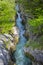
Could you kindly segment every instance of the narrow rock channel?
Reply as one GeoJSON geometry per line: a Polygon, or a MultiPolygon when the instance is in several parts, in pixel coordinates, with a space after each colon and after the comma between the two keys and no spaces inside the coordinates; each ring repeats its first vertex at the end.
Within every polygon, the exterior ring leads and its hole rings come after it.
{"type": "Polygon", "coordinates": [[[19,8],[17,4],[16,8],[17,14],[16,25],[19,29],[20,39],[16,47],[16,53],[15,51],[14,55],[16,59],[16,65],[32,65],[31,61],[29,61],[31,60],[27,58],[24,53],[23,48],[26,42],[26,38],[23,36],[24,32],[25,32],[24,27],[22,24],[21,12],[18,12],[19,8]]]}

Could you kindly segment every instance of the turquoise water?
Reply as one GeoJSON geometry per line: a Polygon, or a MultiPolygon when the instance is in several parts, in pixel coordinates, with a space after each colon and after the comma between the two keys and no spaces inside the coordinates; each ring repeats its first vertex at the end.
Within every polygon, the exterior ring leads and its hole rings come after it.
{"type": "MultiPolygon", "coordinates": [[[[18,16],[16,20],[16,25],[17,25],[17,27],[19,28],[19,31],[20,31],[20,39],[17,46],[16,46],[15,58],[16,58],[16,65],[31,65],[31,62],[30,59],[26,57],[24,53],[23,48],[26,42],[26,38],[23,36],[24,32],[25,32],[24,27],[21,22],[22,22],[22,18],[20,17],[20,13],[17,11],[17,14],[18,16]]],[[[19,8],[17,9],[18,10],[19,8]]],[[[18,6],[17,6],[18,7],[18,6]]]]}

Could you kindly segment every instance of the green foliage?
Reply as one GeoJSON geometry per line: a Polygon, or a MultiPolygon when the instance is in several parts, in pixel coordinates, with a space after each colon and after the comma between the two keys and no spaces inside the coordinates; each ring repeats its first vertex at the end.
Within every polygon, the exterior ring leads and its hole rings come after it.
{"type": "Polygon", "coordinates": [[[5,22],[7,23],[3,22],[2,25],[0,22],[0,33],[9,33],[9,32],[12,28],[14,26],[14,22],[5,22]]]}
{"type": "Polygon", "coordinates": [[[27,23],[30,25],[30,31],[32,31],[34,33],[38,33],[38,34],[43,32],[43,16],[40,15],[37,19],[34,19],[27,23]]]}
{"type": "MultiPolygon", "coordinates": [[[[26,45],[26,47],[29,47],[30,46],[34,48],[43,49],[43,39],[42,41],[43,37],[41,37],[43,34],[43,0],[24,0],[26,1],[23,0],[18,1],[21,3],[23,11],[24,12],[29,16],[30,20],[28,19],[27,21],[29,22],[27,22],[29,26],[28,31],[29,29],[29,32],[33,33],[30,35],[35,35],[33,37],[37,35],[38,35],[39,40],[37,41],[41,40],[40,41],[39,43],[35,41],[30,40],[32,41],[30,42],[28,41],[26,45]],[[39,37],[40,37],[40,38],[39,39],[39,37]]],[[[29,37],[29,39],[30,39],[30,38],[29,37]]]]}
{"type": "Polygon", "coordinates": [[[42,12],[43,6],[43,0],[24,0],[26,1],[22,0],[18,0],[21,5],[22,3],[23,8],[26,13],[28,12],[29,13],[36,14],[37,11],[38,13],[37,14],[40,12],[42,12]]]}
{"type": "Polygon", "coordinates": [[[3,30],[0,32],[6,32],[7,30],[7,33],[10,28],[11,30],[12,25],[16,23],[13,22],[15,21],[14,16],[15,18],[15,12],[14,7],[15,9],[15,4],[14,0],[0,0],[0,30],[3,30]]]}
{"type": "Polygon", "coordinates": [[[26,47],[32,47],[32,49],[38,49],[42,50],[43,48],[43,44],[41,44],[35,41],[31,41],[30,43],[29,40],[25,46],[26,47]]]}
{"type": "Polygon", "coordinates": [[[20,1],[18,0],[21,3],[25,13],[26,12],[26,13],[30,13],[30,15],[28,15],[30,18],[33,16],[34,17],[34,19],[32,19],[30,21],[28,20],[28,23],[30,25],[30,30],[33,33],[37,34],[37,33],[39,34],[39,33],[42,33],[43,32],[43,0],[25,0],[25,1],[24,0],[20,0],[20,1]],[[30,16],[32,16],[30,17],[30,16]]]}

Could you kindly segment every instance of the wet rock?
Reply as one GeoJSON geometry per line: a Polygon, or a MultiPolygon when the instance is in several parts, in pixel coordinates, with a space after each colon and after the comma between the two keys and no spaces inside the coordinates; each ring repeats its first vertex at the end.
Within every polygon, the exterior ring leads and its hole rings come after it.
{"type": "Polygon", "coordinates": [[[32,47],[27,47],[29,48],[24,48],[24,51],[26,55],[27,56],[33,61],[33,65],[43,65],[43,50],[34,49],[33,51],[32,47]]]}
{"type": "Polygon", "coordinates": [[[22,19],[22,24],[25,25],[26,23],[26,16],[25,15],[21,15],[22,19]]]}
{"type": "Polygon", "coordinates": [[[28,41],[29,38],[29,33],[26,31],[25,31],[24,35],[28,41]]]}
{"type": "Polygon", "coordinates": [[[8,65],[8,63],[10,59],[9,52],[5,49],[5,45],[4,45],[3,41],[0,40],[0,65],[8,65]]]}
{"type": "Polygon", "coordinates": [[[15,20],[16,20],[18,16],[16,12],[15,20]]]}
{"type": "Polygon", "coordinates": [[[10,51],[9,49],[11,60],[14,62],[16,62],[15,55],[14,56],[15,51],[11,51],[14,49],[10,48],[10,51]]]}

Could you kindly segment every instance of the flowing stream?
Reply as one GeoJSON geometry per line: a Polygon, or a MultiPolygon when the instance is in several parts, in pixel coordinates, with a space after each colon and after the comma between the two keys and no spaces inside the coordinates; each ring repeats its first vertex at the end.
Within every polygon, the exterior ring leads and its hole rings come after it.
{"type": "Polygon", "coordinates": [[[20,39],[17,46],[16,47],[15,57],[16,59],[16,65],[31,65],[31,63],[30,59],[26,57],[24,53],[23,48],[26,42],[26,38],[23,36],[24,32],[25,32],[24,27],[21,22],[22,22],[22,18],[19,16],[21,15],[18,11],[19,9],[17,4],[16,11],[17,9],[17,14],[18,16],[16,20],[16,24],[19,29],[20,33],[20,39]]]}

